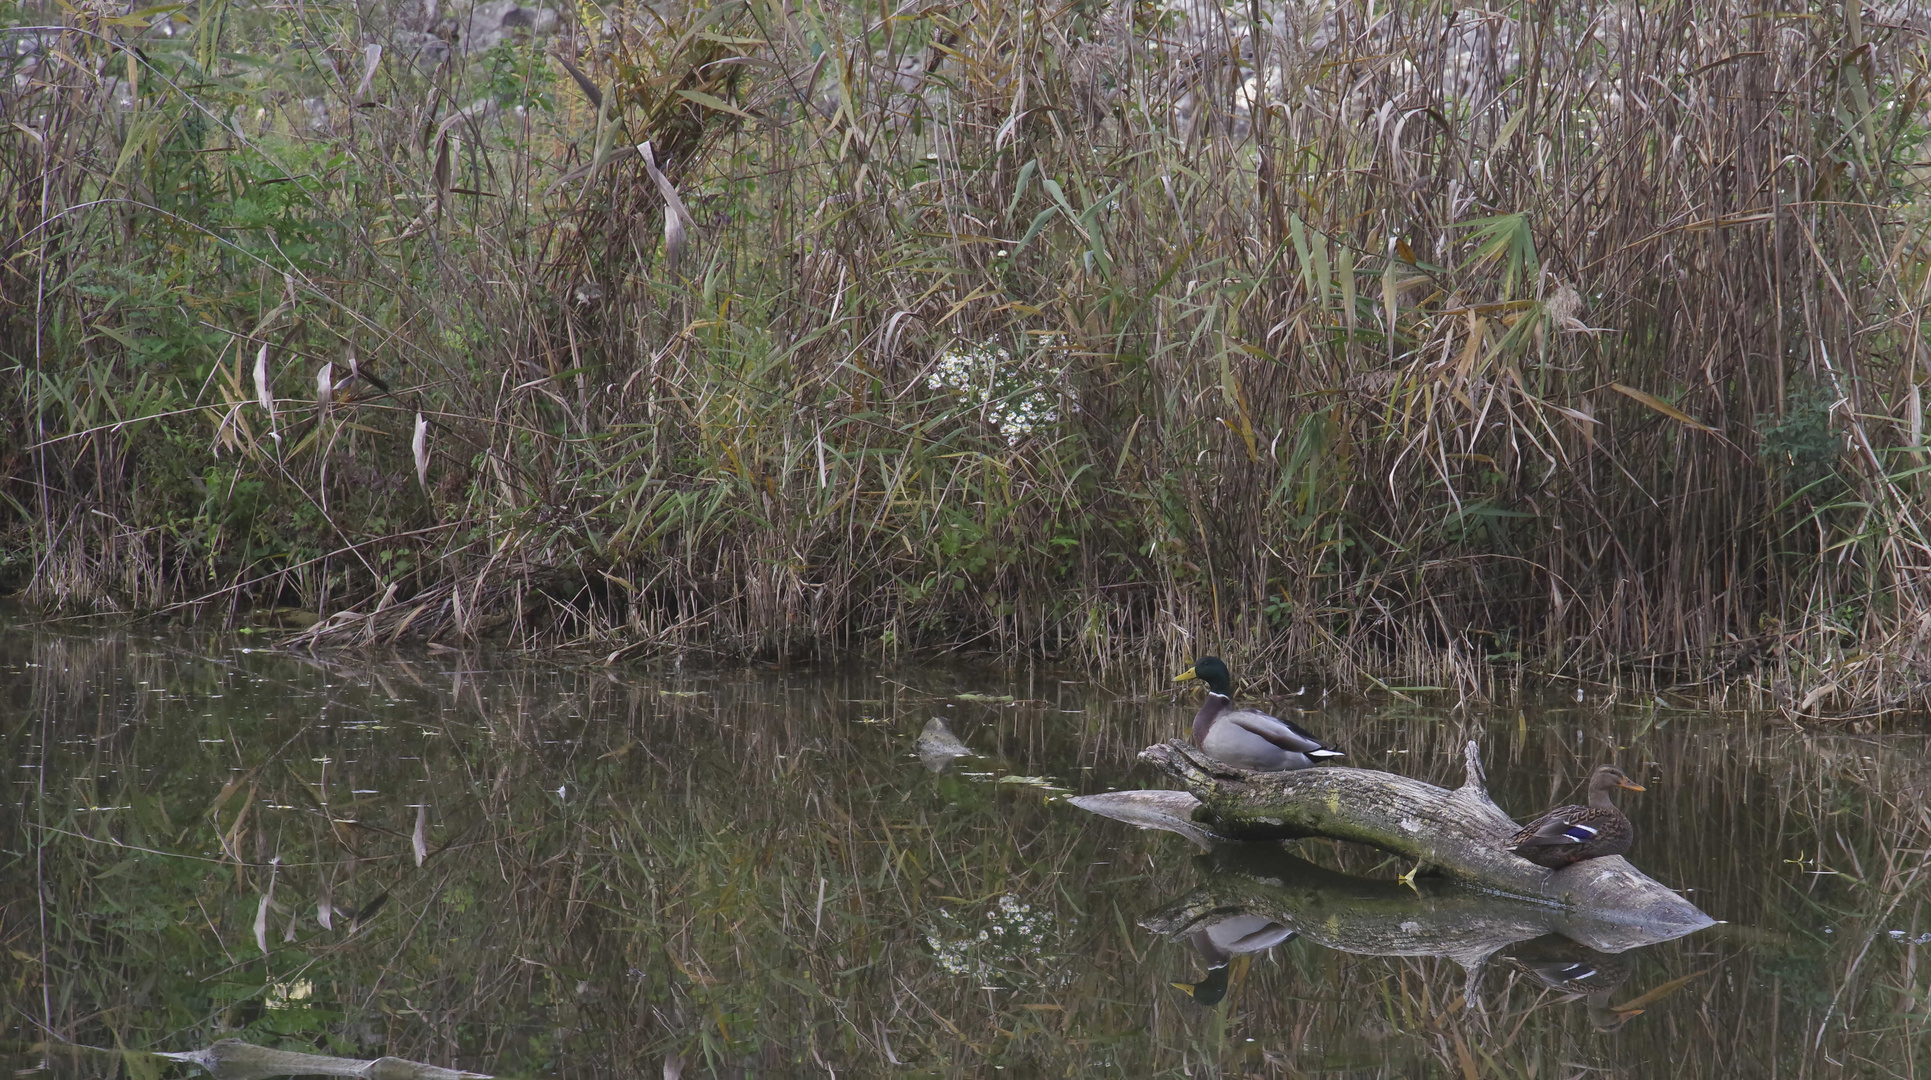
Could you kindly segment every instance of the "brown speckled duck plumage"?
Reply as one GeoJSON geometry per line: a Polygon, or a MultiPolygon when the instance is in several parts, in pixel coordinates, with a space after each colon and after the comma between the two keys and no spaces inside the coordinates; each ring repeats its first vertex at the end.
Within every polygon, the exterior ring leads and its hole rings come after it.
{"type": "Polygon", "coordinates": [[[1640,792],[1645,790],[1612,764],[1597,767],[1589,784],[1589,805],[1562,805],[1540,816],[1517,832],[1504,846],[1515,854],[1544,867],[1559,868],[1587,859],[1627,853],[1633,843],[1634,829],[1626,816],[1610,801],[1609,792],[1618,788],[1640,792]]]}

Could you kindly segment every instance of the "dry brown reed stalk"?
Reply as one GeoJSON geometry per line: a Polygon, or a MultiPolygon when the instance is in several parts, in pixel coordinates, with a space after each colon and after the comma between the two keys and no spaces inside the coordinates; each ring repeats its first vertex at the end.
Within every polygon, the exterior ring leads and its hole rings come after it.
{"type": "MultiPolygon", "coordinates": [[[[526,66],[555,106],[515,114],[473,60],[315,84],[327,120],[188,134],[189,94],[167,91],[115,131],[85,108],[96,74],[66,67],[11,90],[10,108],[46,109],[48,138],[5,165],[10,297],[51,288],[31,320],[8,308],[21,549],[82,568],[64,578],[26,575],[46,600],[149,607],[162,592],[367,613],[387,594],[415,632],[461,637],[507,626],[519,641],[764,653],[931,647],[1075,657],[1104,669],[1231,652],[1248,672],[1492,694],[1522,674],[1727,687],[1806,716],[1922,708],[1930,597],[1922,486],[1924,44],[1907,11],[1784,13],[1676,2],[1459,11],[1431,5],[1031,8],[977,2],[899,11],[724,2],[606,12],[572,31],[570,82],[526,66]],[[141,121],[165,138],[342,154],[362,193],[343,199],[301,179],[307,219],[352,236],[343,273],[323,276],[267,245],[219,279],[257,294],[201,320],[318,365],[356,349],[397,390],[302,419],[330,436],[279,447],[210,373],[240,354],[182,363],[210,392],[182,391],[248,453],[209,474],[266,488],[248,539],[216,522],[234,500],[207,499],[187,555],[171,554],[108,461],[123,438],[86,396],[138,378],[112,333],[137,321],[68,284],[82,238],[121,244],[94,199],[129,200],[141,121]],[[143,544],[161,584],[132,588],[85,553],[143,544]],[[469,524],[388,546],[387,564],[322,554],[455,519],[469,524]],[[408,491],[410,414],[432,419],[429,484],[408,491]],[[79,380],[84,333],[39,342],[53,324],[87,328],[107,370],[79,380]],[[90,481],[107,519],[73,513],[90,481]]],[[[324,4],[310,41],[347,42],[368,28],[324,4]]],[[[78,33],[67,33],[98,68],[125,55],[78,33]]]]}

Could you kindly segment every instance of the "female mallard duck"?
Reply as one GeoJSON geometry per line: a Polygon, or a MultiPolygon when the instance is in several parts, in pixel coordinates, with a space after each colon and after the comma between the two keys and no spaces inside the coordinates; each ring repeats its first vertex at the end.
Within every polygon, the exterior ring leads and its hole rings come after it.
{"type": "Polygon", "coordinates": [[[1253,710],[1231,708],[1232,680],[1227,666],[1217,657],[1202,657],[1173,681],[1200,680],[1206,683],[1210,690],[1192,725],[1192,741],[1202,752],[1221,761],[1253,771],[1283,771],[1298,770],[1346,756],[1292,722],[1253,710]]]}
{"type": "Polygon", "coordinates": [[[1510,946],[1503,958],[1546,988],[1585,1000],[1590,1023],[1600,1031],[1615,1031],[1644,1011],[1642,1007],[1614,1006],[1608,1002],[1614,993],[1630,976],[1633,966],[1625,956],[1604,954],[1557,934],[1550,934],[1510,946]]]}
{"type": "Polygon", "coordinates": [[[1544,867],[1561,868],[1582,860],[1626,853],[1633,843],[1634,831],[1628,819],[1609,799],[1610,791],[1617,788],[1640,792],[1645,790],[1612,764],[1596,768],[1589,785],[1589,806],[1564,805],[1553,809],[1520,829],[1504,847],[1521,857],[1544,867]]]}

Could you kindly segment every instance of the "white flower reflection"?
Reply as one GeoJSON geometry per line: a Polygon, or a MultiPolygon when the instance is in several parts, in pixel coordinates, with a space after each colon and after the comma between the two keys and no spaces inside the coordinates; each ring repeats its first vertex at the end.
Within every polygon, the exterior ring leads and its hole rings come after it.
{"type": "Polygon", "coordinates": [[[1072,980],[1070,967],[1057,962],[1071,919],[1062,921],[1046,910],[1037,911],[1011,894],[1003,895],[983,914],[976,929],[967,923],[971,917],[940,910],[937,924],[926,931],[926,940],[942,970],[951,975],[970,978],[984,985],[1064,986],[1072,980]]]}

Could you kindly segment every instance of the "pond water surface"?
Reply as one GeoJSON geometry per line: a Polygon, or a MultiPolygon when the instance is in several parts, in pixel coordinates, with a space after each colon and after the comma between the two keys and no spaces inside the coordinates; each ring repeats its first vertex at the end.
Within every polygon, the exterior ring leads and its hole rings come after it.
{"type": "Polygon", "coordinates": [[[1524,708],[1387,703],[1314,708],[1305,723],[1349,751],[1349,763],[1457,785],[1465,740],[1481,742],[1496,802],[1519,818],[1574,798],[1592,766],[1614,760],[1649,788],[1620,798],[1640,832],[1631,861],[1723,922],[1683,938],[1608,956],[1553,935],[1512,942],[1473,972],[1426,942],[1508,922],[1509,904],[1424,880],[1418,892],[1391,883],[1403,866],[1373,851],[1320,841],[1206,856],[1182,838],[1090,816],[1061,795],[1164,785],[1135,752],[1183,731],[1197,700],[1150,677],[1145,687],[1103,687],[1037,669],[807,667],[783,673],[720,665],[564,666],[446,651],[380,657],[292,657],[235,637],[69,634],[0,630],[0,673],[11,796],[0,819],[5,1063],[18,1075],[183,1076],[192,1069],[141,1052],[191,1050],[223,1038],[360,1058],[386,1054],[498,1075],[531,1077],[985,1075],[1468,1077],[1931,1076],[1926,854],[1931,800],[1925,736],[1910,726],[1859,732],[1589,697],[1524,708]],[[913,752],[916,735],[936,715],[980,755],[934,773],[913,752]],[[1204,926],[1240,954],[1214,971],[1186,931],[1204,926]]]}

